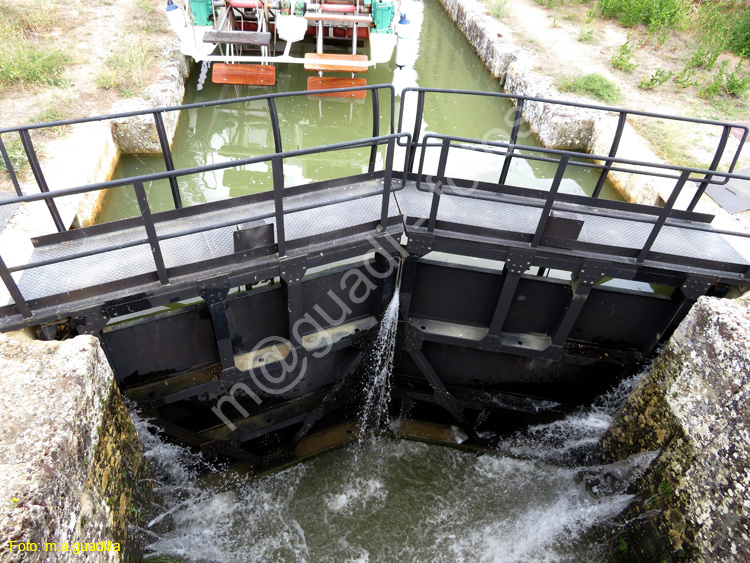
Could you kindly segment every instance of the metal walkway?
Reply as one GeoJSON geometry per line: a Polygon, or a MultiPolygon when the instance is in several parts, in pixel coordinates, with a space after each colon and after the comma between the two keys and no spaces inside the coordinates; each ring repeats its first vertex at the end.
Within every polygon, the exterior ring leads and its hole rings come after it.
{"type": "MultiPolygon", "coordinates": [[[[296,151],[283,151],[275,99],[307,93],[249,97],[242,100],[267,99],[276,150],[265,156],[175,171],[168,145],[162,142],[167,172],[49,192],[28,131],[60,123],[1,130],[1,135],[19,134],[41,191],[0,202],[2,206],[44,200],[60,232],[33,239],[35,250],[27,263],[6,265],[0,258],[0,273],[13,301],[0,309],[0,327],[5,330],[79,316],[81,311],[145,291],[173,293],[180,283],[195,285],[195,280],[236,267],[251,267],[253,256],[265,263],[272,256],[281,261],[287,254],[305,254],[311,247],[387,227],[396,234],[402,223],[409,238],[429,240],[437,236],[489,241],[521,250],[565,249],[568,264],[595,257],[632,273],[644,268],[659,268],[678,276],[701,275],[715,283],[748,285],[750,272],[749,235],[711,228],[712,217],[692,211],[706,186],[724,184],[736,174],[624,160],[616,156],[627,115],[662,116],[613,108],[585,107],[619,114],[618,126],[609,156],[584,155],[516,144],[522,107],[532,103],[580,104],[498,94],[409,89],[403,91],[399,127],[411,132],[394,132],[395,94],[390,86],[366,87],[372,103],[373,136],[356,141],[296,151]],[[426,95],[511,97],[517,105],[516,120],[508,142],[493,142],[421,132],[426,95]],[[180,176],[271,161],[273,168],[272,191],[183,209],[178,184],[180,176]],[[66,230],[55,207],[56,198],[129,185],[136,191],[142,217],[80,229],[66,230]],[[371,147],[368,172],[360,176],[289,188],[284,186],[283,165],[287,158],[349,149],[353,147],[371,147]],[[608,173],[615,170],[675,179],[675,187],[664,207],[659,208],[597,199],[608,173]],[[466,149],[505,157],[498,183],[492,184],[445,177],[447,161],[466,149]],[[512,158],[557,163],[557,172],[547,192],[504,183],[512,158]],[[602,170],[593,198],[559,193],[567,168],[580,165],[602,170]],[[152,215],[143,184],[155,179],[169,179],[177,209],[152,215]],[[238,251],[233,238],[240,225],[258,221],[271,226],[265,247],[238,251]],[[391,132],[379,136],[380,98],[390,95],[391,132]],[[432,146],[440,150],[437,173],[429,177],[423,173],[425,155],[432,146]],[[674,208],[679,194],[694,185],[699,189],[686,211],[674,208]],[[413,123],[405,124],[404,109],[410,100],[417,104],[413,123]],[[375,170],[376,152],[384,144],[386,149],[382,170],[375,170]],[[404,166],[394,166],[394,155],[403,146],[404,166]]],[[[722,132],[713,167],[721,160],[730,131],[748,129],[740,125],[675,118],[684,121],[716,125],[722,132]]],[[[162,113],[180,108],[167,108],[121,115],[152,114],[160,137],[164,141],[162,113]]],[[[238,102],[230,100],[196,106],[216,106],[238,102]]],[[[63,123],[111,119],[107,116],[63,123]]],[[[0,136],[0,152],[7,155],[0,136]]]]}

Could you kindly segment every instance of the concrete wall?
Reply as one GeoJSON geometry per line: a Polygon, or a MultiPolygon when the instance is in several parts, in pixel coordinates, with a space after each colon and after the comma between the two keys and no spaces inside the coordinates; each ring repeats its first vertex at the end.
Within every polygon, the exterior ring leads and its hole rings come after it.
{"type": "Polygon", "coordinates": [[[0,520],[0,560],[10,562],[70,561],[79,556],[91,562],[140,561],[144,541],[129,533],[129,525],[139,525],[151,498],[150,469],[143,457],[142,446],[116,387],[112,371],[96,337],[84,336],[61,342],[44,342],[32,340],[18,332],[0,336],[0,392],[5,406],[0,412],[0,520]],[[119,543],[119,550],[72,554],[80,546],[108,541],[113,549],[119,543]],[[10,541],[37,545],[34,552],[10,549],[10,541]],[[47,543],[56,544],[57,552],[45,550],[47,543]]]}
{"type": "Polygon", "coordinates": [[[599,444],[599,451],[603,461],[616,461],[642,451],[661,450],[634,490],[638,498],[621,517],[621,530],[616,542],[622,540],[624,549],[612,549],[613,560],[620,562],[651,561],[705,561],[738,562],[750,559],[750,441],[750,295],[736,301],[703,297],[695,305],[632,394],[599,444]]]}

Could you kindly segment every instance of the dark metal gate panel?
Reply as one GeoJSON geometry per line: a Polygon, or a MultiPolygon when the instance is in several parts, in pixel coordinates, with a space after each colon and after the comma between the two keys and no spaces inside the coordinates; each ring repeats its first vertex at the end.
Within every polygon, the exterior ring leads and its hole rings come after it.
{"type": "Polygon", "coordinates": [[[664,295],[640,293],[604,287],[594,287],[591,292],[569,337],[581,341],[618,348],[633,348],[647,355],[670,323],[681,304],[664,295]]]}
{"type": "Polygon", "coordinates": [[[504,277],[501,273],[487,270],[463,268],[443,263],[436,263],[428,261],[420,261],[417,266],[411,297],[409,316],[480,326],[489,326],[495,306],[501,290],[504,277]]]}
{"type": "Polygon", "coordinates": [[[201,303],[168,312],[118,324],[107,327],[101,334],[102,340],[111,364],[120,383],[127,387],[188,370],[194,370],[217,362],[219,358],[210,315],[205,304],[201,303]]]}

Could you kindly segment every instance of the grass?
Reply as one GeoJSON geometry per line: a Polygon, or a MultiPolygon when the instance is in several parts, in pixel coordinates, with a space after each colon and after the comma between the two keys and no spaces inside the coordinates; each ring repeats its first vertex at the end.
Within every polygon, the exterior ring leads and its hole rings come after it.
{"type": "MultiPolygon", "coordinates": [[[[26,162],[26,156],[22,145],[20,139],[9,140],[6,138],[2,139],[9,157],[9,159],[14,170],[17,174],[19,170],[26,162]]],[[[7,174],[7,170],[4,159],[0,156],[0,170],[3,174],[7,174]]]]}
{"type": "Polygon", "coordinates": [[[491,15],[500,20],[504,18],[508,15],[509,7],[509,0],[487,0],[488,11],[491,15]]]}
{"type": "Polygon", "coordinates": [[[136,4],[137,10],[132,21],[131,26],[136,31],[147,33],[158,31],[162,29],[159,19],[156,14],[156,10],[151,0],[136,0],[136,4]]]}
{"type": "Polygon", "coordinates": [[[686,21],[692,7],[688,0],[599,0],[598,7],[601,14],[606,17],[616,19],[625,27],[631,27],[641,24],[646,25],[650,33],[658,36],[661,44],[666,38],[669,30],[681,27],[686,21]]]}
{"type": "Polygon", "coordinates": [[[685,136],[683,126],[678,122],[674,122],[653,118],[633,119],[631,124],[641,136],[649,143],[656,154],[665,161],[673,165],[700,168],[706,168],[709,163],[698,161],[691,151],[695,143],[685,136]]]}
{"type": "Polygon", "coordinates": [[[592,28],[588,27],[582,27],[579,32],[577,39],[580,42],[588,42],[593,40],[594,33],[592,28]]]}
{"type": "Polygon", "coordinates": [[[51,14],[42,8],[28,8],[20,9],[13,6],[3,5],[0,15],[0,88],[4,89],[19,86],[43,85],[48,86],[63,86],[67,84],[64,73],[66,66],[72,62],[72,57],[52,44],[45,35],[52,29],[53,23],[51,14]]]}
{"type": "Polygon", "coordinates": [[[633,53],[634,49],[630,41],[630,34],[625,43],[619,46],[617,52],[610,57],[610,62],[613,67],[624,72],[630,72],[636,68],[639,64],[632,60],[633,53]]]}
{"type": "Polygon", "coordinates": [[[150,50],[141,40],[131,39],[123,42],[117,49],[105,62],[105,68],[97,74],[94,80],[97,86],[106,90],[115,89],[122,95],[128,97],[137,95],[143,86],[144,75],[151,61],[152,55],[150,50]]]}
{"type": "Polygon", "coordinates": [[[564,92],[568,92],[585,96],[607,103],[615,103],[620,100],[621,94],[617,86],[612,82],[603,76],[595,73],[577,77],[567,76],[561,77],[557,82],[557,87],[564,92]]]}

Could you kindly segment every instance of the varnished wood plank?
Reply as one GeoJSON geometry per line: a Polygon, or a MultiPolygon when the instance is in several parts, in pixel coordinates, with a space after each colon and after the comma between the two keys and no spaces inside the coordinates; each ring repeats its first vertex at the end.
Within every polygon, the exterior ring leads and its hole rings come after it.
{"type": "Polygon", "coordinates": [[[271,86],[275,84],[276,80],[276,67],[272,65],[229,64],[221,63],[217,63],[213,66],[212,79],[213,82],[219,84],[250,85],[256,85],[271,86]]]}
{"type": "Polygon", "coordinates": [[[324,62],[333,60],[340,61],[350,61],[364,63],[368,62],[367,56],[363,55],[350,55],[327,53],[322,54],[314,53],[306,53],[305,56],[306,61],[304,65],[305,70],[312,71],[354,72],[361,73],[367,72],[368,66],[353,64],[349,66],[324,62]]]}
{"type": "MultiPolygon", "coordinates": [[[[368,85],[366,79],[361,79],[326,77],[309,77],[307,83],[307,89],[310,91],[351,87],[358,86],[360,87],[368,85]]],[[[316,94],[312,95],[332,97],[357,98],[361,99],[366,97],[367,93],[366,90],[354,90],[354,91],[334,93],[316,94]]]]}

